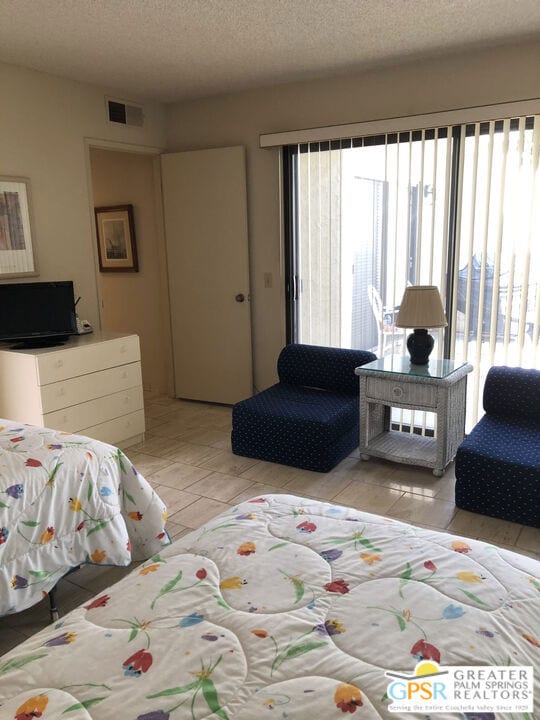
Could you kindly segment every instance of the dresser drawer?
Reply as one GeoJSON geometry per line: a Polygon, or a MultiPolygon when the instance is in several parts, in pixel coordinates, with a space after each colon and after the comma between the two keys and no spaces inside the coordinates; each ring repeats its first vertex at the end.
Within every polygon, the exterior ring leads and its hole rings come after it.
{"type": "Polygon", "coordinates": [[[140,363],[136,362],[81,376],[42,386],[41,390],[42,412],[48,413],[116,393],[138,386],[142,385],[141,368],[140,363]]]}
{"type": "Polygon", "coordinates": [[[121,446],[123,441],[142,435],[145,430],[144,410],[139,410],[127,415],[90,427],[83,429],[82,434],[97,440],[117,446],[121,446]]]}
{"type": "Polygon", "coordinates": [[[368,377],[366,385],[366,394],[368,400],[386,401],[388,404],[397,403],[403,405],[407,405],[423,407],[431,407],[435,408],[437,405],[437,388],[433,385],[384,380],[376,378],[368,377]]]}
{"type": "Polygon", "coordinates": [[[139,341],[138,336],[132,335],[78,347],[73,347],[41,354],[36,356],[38,372],[38,384],[41,386],[67,379],[126,364],[139,361],[140,357],[139,341]]]}
{"type": "Polygon", "coordinates": [[[76,433],[84,429],[130,413],[143,408],[143,393],[141,386],[96,399],[43,415],[43,426],[58,430],[76,433]]]}

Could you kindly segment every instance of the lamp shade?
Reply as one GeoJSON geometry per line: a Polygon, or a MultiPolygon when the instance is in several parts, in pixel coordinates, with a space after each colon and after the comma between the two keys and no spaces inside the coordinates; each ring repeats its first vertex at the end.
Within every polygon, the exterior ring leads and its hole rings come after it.
{"type": "Polygon", "coordinates": [[[396,322],[397,327],[416,329],[445,327],[447,323],[441,297],[437,286],[423,286],[419,285],[407,287],[403,296],[396,322]]]}

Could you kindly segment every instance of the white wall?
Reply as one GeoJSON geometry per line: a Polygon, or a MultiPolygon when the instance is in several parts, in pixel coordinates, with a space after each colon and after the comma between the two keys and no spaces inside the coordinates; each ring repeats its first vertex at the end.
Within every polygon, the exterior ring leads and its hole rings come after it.
{"type": "Polygon", "coordinates": [[[261,389],[274,382],[276,357],[285,340],[284,321],[284,282],[282,270],[281,242],[280,153],[278,149],[259,149],[259,134],[296,129],[393,117],[540,97],[540,43],[521,44],[413,62],[333,79],[305,82],[173,105],[168,112],[167,144],[170,151],[244,144],[247,150],[248,210],[250,249],[255,385],[261,389]],[[264,287],[264,272],[273,273],[274,286],[270,289],[264,287]]]}
{"type": "Polygon", "coordinates": [[[76,294],[82,297],[78,309],[80,315],[98,326],[98,304],[94,266],[93,215],[90,210],[86,154],[84,138],[89,137],[138,145],[163,146],[165,142],[163,112],[161,106],[144,103],[146,122],[144,128],[130,128],[109,124],[106,120],[104,96],[118,97],[118,93],[5,64],[0,64],[0,175],[29,177],[32,202],[33,233],[40,273],[34,280],[74,280],[76,294]]]}

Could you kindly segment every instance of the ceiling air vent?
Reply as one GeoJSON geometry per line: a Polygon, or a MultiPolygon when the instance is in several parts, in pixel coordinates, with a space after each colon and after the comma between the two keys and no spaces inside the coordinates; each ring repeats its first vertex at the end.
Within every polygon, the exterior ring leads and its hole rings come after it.
{"type": "Polygon", "coordinates": [[[115,100],[107,100],[107,105],[108,121],[130,126],[142,127],[144,123],[144,119],[143,108],[139,106],[115,100]]]}

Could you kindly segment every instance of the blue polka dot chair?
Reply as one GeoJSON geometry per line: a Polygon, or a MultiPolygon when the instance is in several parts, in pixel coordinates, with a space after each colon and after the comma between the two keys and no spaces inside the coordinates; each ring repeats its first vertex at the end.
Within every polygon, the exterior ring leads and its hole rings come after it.
{"type": "Polygon", "coordinates": [[[506,367],[490,368],[485,382],[483,400],[485,414],[458,449],[456,457],[455,472],[456,476],[455,501],[459,508],[535,527],[540,527],[540,371],[506,367]]]}
{"type": "Polygon", "coordinates": [[[244,456],[320,472],[328,472],[359,445],[359,415],[358,400],[359,384],[354,369],[377,358],[372,352],[298,344],[290,344],[281,351],[277,365],[279,382],[254,396],[238,403],[233,407],[231,440],[233,453],[244,456]]]}

